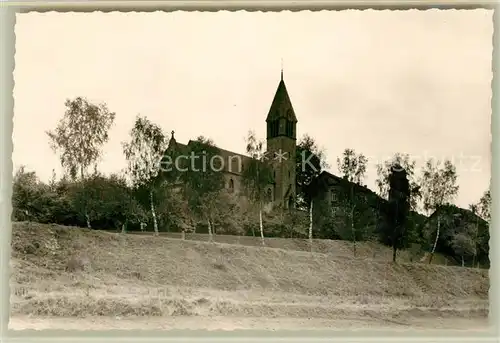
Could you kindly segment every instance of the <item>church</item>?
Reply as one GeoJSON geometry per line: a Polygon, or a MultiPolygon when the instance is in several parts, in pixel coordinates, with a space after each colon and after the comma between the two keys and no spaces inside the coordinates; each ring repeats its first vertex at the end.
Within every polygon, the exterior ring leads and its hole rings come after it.
{"type": "MultiPolygon", "coordinates": [[[[265,187],[265,199],[274,206],[289,208],[294,206],[296,195],[296,161],[297,119],[283,77],[283,71],[281,71],[281,77],[266,119],[267,134],[266,139],[266,163],[270,163],[272,171],[272,182],[265,187]]],[[[240,154],[217,147],[221,158],[229,163],[223,163],[221,172],[223,173],[227,191],[239,195],[243,195],[243,170],[252,157],[240,154]]],[[[173,133],[165,154],[175,149],[177,153],[189,155],[191,140],[186,144],[177,142],[173,133]]]]}

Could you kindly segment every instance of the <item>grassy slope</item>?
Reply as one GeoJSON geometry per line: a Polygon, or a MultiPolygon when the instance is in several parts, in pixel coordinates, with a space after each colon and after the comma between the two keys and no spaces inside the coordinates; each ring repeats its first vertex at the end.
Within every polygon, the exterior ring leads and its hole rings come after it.
{"type": "MultiPolygon", "coordinates": [[[[354,257],[352,241],[331,240],[313,239],[313,252],[332,255],[338,257],[350,258],[354,257]]],[[[373,259],[383,261],[387,261],[392,259],[392,249],[374,242],[356,242],[356,257],[373,259]]],[[[310,245],[307,239],[275,238],[265,238],[265,247],[299,251],[310,251],[310,245]]],[[[213,241],[217,243],[262,247],[262,242],[260,237],[225,235],[213,235],[213,241]]],[[[398,261],[405,262],[419,261],[424,259],[426,255],[423,251],[412,253],[408,250],[398,251],[398,261]]],[[[436,253],[431,263],[436,264],[457,265],[453,260],[443,255],[436,253]]],[[[186,240],[202,241],[206,242],[209,238],[209,234],[188,233],[184,235],[186,240]]],[[[177,232],[160,232],[160,237],[173,238],[181,239],[182,234],[177,232]]],[[[146,236],[150,236],[154,233],[152,231],[140,232],[129,232],[132,234],[146,236]]]]}
{"type": "MultiPolygon", "coordinates": [[[[404,312],[424,311],[429,314],[438,311],[440,315],[482,315],[486,313],[489,283],[487,270],[420,264],[406,264],[394,265],[386,260],[355,259],[342,254],[340,247],[332,247],[330,254],[225,244],[134,235],[127,235],[35,223],[14,223],[12,240],[13,274],[11,278],[12,295],[11,300],[13,314],[24,314],[69,316],[108,315],[219,315],[308,317],[327,318],[351,315],[354,310],[365,316],[382,315],[386,314],[392,318],[400,316],[404,312]]],[[[364,256],[374,255],[368,246],[361,246],[364,256]]]]}

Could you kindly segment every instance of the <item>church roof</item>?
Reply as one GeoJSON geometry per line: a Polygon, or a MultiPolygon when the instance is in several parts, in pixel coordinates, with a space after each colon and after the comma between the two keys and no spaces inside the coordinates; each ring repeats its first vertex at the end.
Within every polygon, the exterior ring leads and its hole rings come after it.
{"type": "MultiPolygon", "coordinates": [[[[241,154],[233,152],[217,147],[218,155],[222,158],[224,162],[223,167],[224,172],[238,175],[242,175],[243,171],[245,167],[252,159],[251,157],[241,154]]],[[[178,142],[174,139],[175,140],[171,140],[167,150],[174,149],[179,153],[188,156],[190,153],[190,147],[196,142],[193,140],[189,140],[188,144],[183,144],[178,142]]]]}
{"type": "Polygon", "coordinates": [[[285,118],[293,122],[297,122],[297,120],[285,83],[282,76],[273,100],[267,117],[266,122],[280,118],[285,118]]]}
{"type": "Polygon", "coordinates": [[[379,197],[377,194],[365,186],[349,181],[341,177],[335,175],[326,171],[322,171],[319,176],[319,178],[323,183],[324,185],[331,186],[338,185],[346,187],[347,186],[354,186],[354,189],[358,192],[367,194],[369,196],[375,197],[379,197]]]}

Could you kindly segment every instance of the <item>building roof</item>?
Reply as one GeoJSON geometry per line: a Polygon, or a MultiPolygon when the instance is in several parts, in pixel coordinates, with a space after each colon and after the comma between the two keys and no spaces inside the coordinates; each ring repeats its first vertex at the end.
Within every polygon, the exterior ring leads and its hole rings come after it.
{"type": "Polygon", "coordinates": [[[326,171],[322,171],[319,176],[319,178],[324,179],[327,183],[327,185],[332,186],[338,184],[346,186],[349,185],[353,185],[356,191],[364,193],[368,195],[373,196],[379,197],[377,194],[365,186],[355,183],[349,181],[343,178],[330,173],[326,171]]]}
{"type": "Polygon", "coordinates": [[[278,86],[267,117],[266,122],[279,119],[280,118],[285,118],[291,121],[296,123],[297,119],[287,90],[285,83],[282,77],[278,86]]]}
{"type": "Polygon", "coordinates": [[[451,204],[446,204],[441,206],[432,213],[428,218],[429,221],[435,219],[439,215],[456,215],[465,220],[472,222],[477,222],[482,225],[488,225],[488,222],[475,213],[468,209],[461,208],[455,205],[451,204]]]}
{"type": "MultiPolygon", "coordinates": [[[[218,155],[222,158],[223,162],[223,171],[230,174],[241,175],[245,167],[252,159],[251,157],[216,147],[218,150],[218,155]]],[[[191,140],[186,144],[179,143],[173,138],[169,141],[169,145],[166,152],[173,149],[179,153],[188,156],[190,153],[190,147],[197,141],[191,140]]]]}

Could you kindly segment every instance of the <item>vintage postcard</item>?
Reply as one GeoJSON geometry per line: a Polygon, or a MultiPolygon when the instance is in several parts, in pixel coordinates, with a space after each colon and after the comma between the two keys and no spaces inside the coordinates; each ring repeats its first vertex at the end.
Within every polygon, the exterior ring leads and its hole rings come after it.
{"type": "Polygon", "coordinates": [[[55,329],[100,330],[112,329],[301,330],[406,330],[479,331],[488,329],[491,127],[493,10],[400,10],[396,11],[204,12],[153,12],[25,13],[16,15],[14,97],[11,289],[10,329],[55,329]]]}

